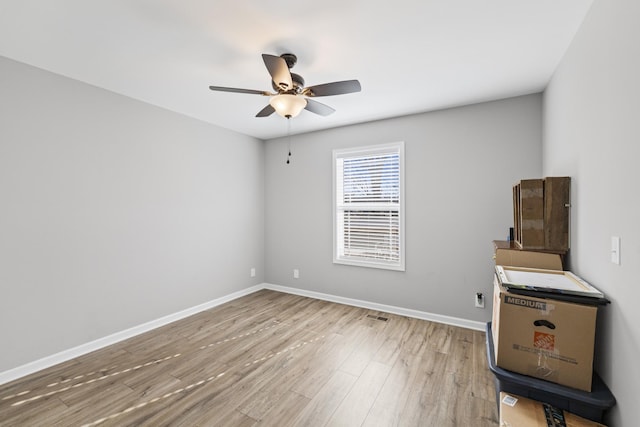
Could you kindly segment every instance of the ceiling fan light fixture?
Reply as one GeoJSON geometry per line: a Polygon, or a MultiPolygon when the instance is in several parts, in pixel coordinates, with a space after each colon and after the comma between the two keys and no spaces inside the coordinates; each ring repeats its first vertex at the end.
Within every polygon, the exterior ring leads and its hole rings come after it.
{"type": "Polygon", "coordinates": [[[306,107],[307,103],[306,99],[301,96],[290,94],[281,94],[273,96],[270,100],[269,103],[281,117],[291,118],[295,117],[306,107]]]}
{"type": "Polygon", "coordinates": [[[305,87],[305,80],[300,75],[290,72],[297,59],[295,55],[290,53],[286,53],[279,56],[267,54],[262,54],[263,61],[271,77],[271,84],[274,92],[218,86],[209,86],[210,90],[217,91],[259,95],[271,97],[268,105],[258,112],[255,117],[268,117],[275,113],[286,118],[296,117],[304,108],[311,113],[323,116],[327,116],[336,111],[332,108],[313,99],[319,97],[347,94],[361,91],[361,86],[358,80],[338,81],[305,87]]]}

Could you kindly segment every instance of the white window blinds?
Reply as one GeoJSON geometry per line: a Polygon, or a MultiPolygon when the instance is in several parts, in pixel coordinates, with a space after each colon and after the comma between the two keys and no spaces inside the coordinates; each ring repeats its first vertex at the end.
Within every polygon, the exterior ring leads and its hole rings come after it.
{"type": "Polygon", "coordinates": [[[334,208],[334,262],[339,263],[399,270],[404,270],[403,202],[403,142],[370,147],[334,151],[334,208]]]}

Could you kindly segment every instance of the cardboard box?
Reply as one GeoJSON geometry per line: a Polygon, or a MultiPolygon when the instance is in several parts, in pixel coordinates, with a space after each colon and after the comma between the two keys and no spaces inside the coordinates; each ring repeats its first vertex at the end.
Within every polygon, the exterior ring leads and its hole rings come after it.
{"type": "MultiPolygon", "coordinates": [[[[553,411],[548,409],[545,412],[545,407],[542,403],[516,395],[500,392],[500,426],[537,427],[546,427],[563,424],[551,424],[547,422],[547,415],[553,411]]],[[[561,415],[564,419],[565,427],[606,427],[602,424],[588,420],[571,413],[560,410],[561,415]]]]}
{"type": "Polygon", "coordinates": [[[597,307],[555,300],[518,295],[506,291],[495,277],[492,322],[492,332],[494,343],[496,365],[507,370],[586,391],[591,391],[597,307]]]}
{"type": "Polygon", "coordinates": [[[513,187],[514,227],[514,240],[520,249],[558,250],[566,252],[569,248],[569,214],[571,177],[547,177],[543,179],[528,179],[522,180],[513,187]]]}
{"type": "Polygon", "coordinates": [[[556,253],[533,251],[523,250],[516,247],[508,241],[494,241],[494,258],[496,265],[514,266],[523,267],[544,269],[553,270],[563,270],[563,257],[560,253],[556,253]]]}
{"type": "Polygon", "coordinates": [[[555,407],[593,421],[602,423],[606,412],[616,405],[616,399],[595,370],[593,375],[591,392],[583,391],[570,387],[512,372],[497,366],[495,362],[495,351],[493,345],[493,338],[490,321],[485,327],[486,333],[487,361],[489,369],[494,374],[496,401],[499,407],[500,398],[499,394],[503,392],[528,398],[534,400],[551,404],[555,407]]]}

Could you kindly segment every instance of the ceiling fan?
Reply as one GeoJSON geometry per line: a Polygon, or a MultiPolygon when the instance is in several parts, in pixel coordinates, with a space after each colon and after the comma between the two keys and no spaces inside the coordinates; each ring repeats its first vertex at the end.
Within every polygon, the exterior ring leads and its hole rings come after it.
{"type": "Polygon", "coordinates": [[[298,115],[303,109],[325,117],[336,111],[331,107],[309,98],[353,93],[361,91],[361,86],[358,80],[340,81],[305,87],[305,80],[299,75],[289,71],[297,63],[297,57],[291,53],[286,53],[279,56],[262,54],[263,61],[272,79],[272,87],[275,92],[215,86],[208,86],[211,90],[218,91],[260,95],[271,97],[269,104],[256,114],[256,117],[266,117],[276,112],[280,115],[289,119],[298,115]]]}

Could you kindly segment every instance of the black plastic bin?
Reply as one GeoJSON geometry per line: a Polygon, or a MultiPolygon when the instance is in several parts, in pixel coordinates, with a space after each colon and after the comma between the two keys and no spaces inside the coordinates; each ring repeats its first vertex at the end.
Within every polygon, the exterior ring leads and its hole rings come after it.
{"type": "Polygon", "coordinates": [[[486,338],[487,354],[489,367],[495,376],[496,396],[499,412],[500,400],[499,395],[501,391],[514,394],[549,404],[593,421],[602,422],[605,412],[616,404],[615,398],[609,389],[599,376],[594,371],[592,383],[592,391],[588,392],[550,382],[525,375],[518,374],[501,368],[496,365],[491,326],[491,321],[486,325],[486,338]]]}

